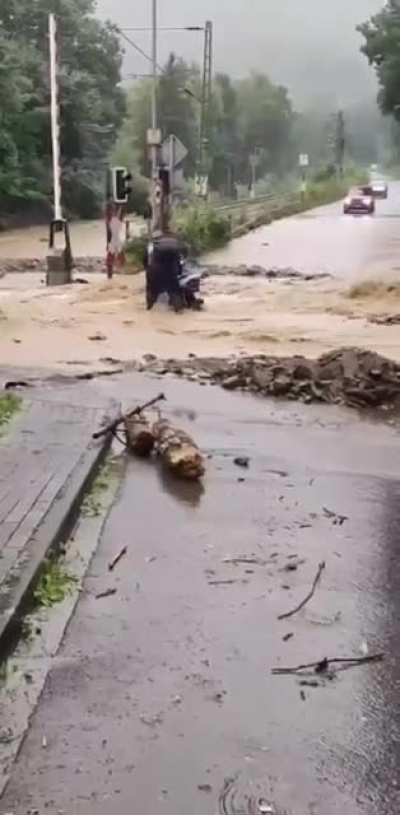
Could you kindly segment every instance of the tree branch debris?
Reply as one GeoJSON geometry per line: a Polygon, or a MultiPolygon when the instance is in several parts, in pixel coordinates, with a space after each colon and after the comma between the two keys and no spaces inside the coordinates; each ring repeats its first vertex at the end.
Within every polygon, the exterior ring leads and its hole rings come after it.
{"type": "Polygon", "coordinates": [[[282,620],[287,619],[299,612],[310,601],[313,596],[321,578],[323,572],[326,566],[326,562],[320,562],[317,573],[314,579],[312,587],[310,591],[304,600],[297,606],[292,610],[288,612],[282,614],[278,616],[278,620],[282,620]]]}
{"type": "Polygon", "coordinates": [[[315,674],[325,674],[329,672],[330,666],[335,665],[339,666],[336,670],[342,671],[346,669],[363,665],[382,661],[384,658],[384,653],[378,653],[372,655],[361,657],[340,658],[338,657],[329,659],[325,658],[317,662],[308,663],[292,667],[278,667],[270,669],[273,675],[306,675],[311,671],[315,674]]]}
{"type": "Polygon", "coordinates": [[[110,572],[112,572],[118,564],[123,557],[127,554],[128,548],[127,546],[124,546],[121,550],[109,564],[108,568],[110,572]]]}

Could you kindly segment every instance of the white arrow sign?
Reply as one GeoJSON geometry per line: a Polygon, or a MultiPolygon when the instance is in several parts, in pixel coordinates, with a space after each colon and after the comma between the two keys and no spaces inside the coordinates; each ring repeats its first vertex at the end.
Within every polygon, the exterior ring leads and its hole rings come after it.
{"type": "Polygon", "coordinates": [[[161,149],[162,161],[164,165],[168,166],[171,170],[179,166],[184,160],[188,154],[188,150],[178,137],[171,134],[163,143],[161,149]]]}

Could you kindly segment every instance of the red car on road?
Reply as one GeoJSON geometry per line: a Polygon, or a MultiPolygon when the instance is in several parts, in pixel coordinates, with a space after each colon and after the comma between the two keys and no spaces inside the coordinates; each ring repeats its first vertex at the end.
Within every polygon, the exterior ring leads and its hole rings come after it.
{"type": "Polygon", "coordinates": [[[343,209],[344,214],[374,214],[375,210],[375,201],[373,195],[369,191],[362,189],[353,189],[348,194],[344,202],[343,209]]]}

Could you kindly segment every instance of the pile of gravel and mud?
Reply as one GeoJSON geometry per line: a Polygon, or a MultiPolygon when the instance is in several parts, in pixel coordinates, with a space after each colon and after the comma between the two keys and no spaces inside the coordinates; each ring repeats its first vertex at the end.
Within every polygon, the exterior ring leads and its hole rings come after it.
{"type": "Polygon", "coordinates": [[[389,410],[400,406],[400,365],[376,353],[355,348],[345,348],[327,353],[315,360],[299,356],[289,357],[273,357],[264,355],[246,356],[231,359],[191,357],[184,361],[171,359],[162,361],[148,354],[138,369],[163,375],[169,373],[203,383],[211,382],[231,391],[238,390],[311,403],[320,402],[346,405],[352,407],[389,410]]]}
{"type": "MultiPolygon", "coordinates": [[[[0,259],[0,277],[8,274],[15,273],[19,274],[35,272],[45,274],[47,266],[45,258],[27,258],[23,259],[0,259]]],[[[101,273],[105,271],[105,258],[99,257],[88,257],[84,256],[74,258],[74,272],[81,274],[101,273]]]]}
{"type": "Polygon", "coordinates": [[[246,277],[251,278],[263,278],[267,280],[288,280],[309,281],[329,278],[332,276],[325,272],[315,272],[303,273],[291,267],[275,267],[267,268],[257,265],[249,265],[242,264],[234,266],[205,264],[196,265],[198,269],[204,277],[223,276],[246,277]]]}

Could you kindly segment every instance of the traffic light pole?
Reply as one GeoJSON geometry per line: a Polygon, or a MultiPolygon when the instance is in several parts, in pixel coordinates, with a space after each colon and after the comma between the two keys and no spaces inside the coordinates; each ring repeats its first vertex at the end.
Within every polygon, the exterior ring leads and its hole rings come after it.
{"type": "MultiPolygon", "coordinates": [[[[157,0],[152,0],[152,85],[151,108],[151,126],[154,132],[157,130],[157,63],[157,0]]],[[[153,182],[157,174],[158,154],[157,145],[152,145],[152,174],[153,182]]]]}
{"type": "Polygon", "coordinates": [[[156,232],[163,232],[168,225],[169,215],[168,209],[169,203],[163,180],[159,178],[159,156],[160,146],[157,142],[156,136],[159,132],[158,127],[157,96],[157,0],[152,0],[152,81],[151,104],[151,127],[153,140],[151,146],[152,200],[152,212],[151,233],[153,237],[156,232]]]}

